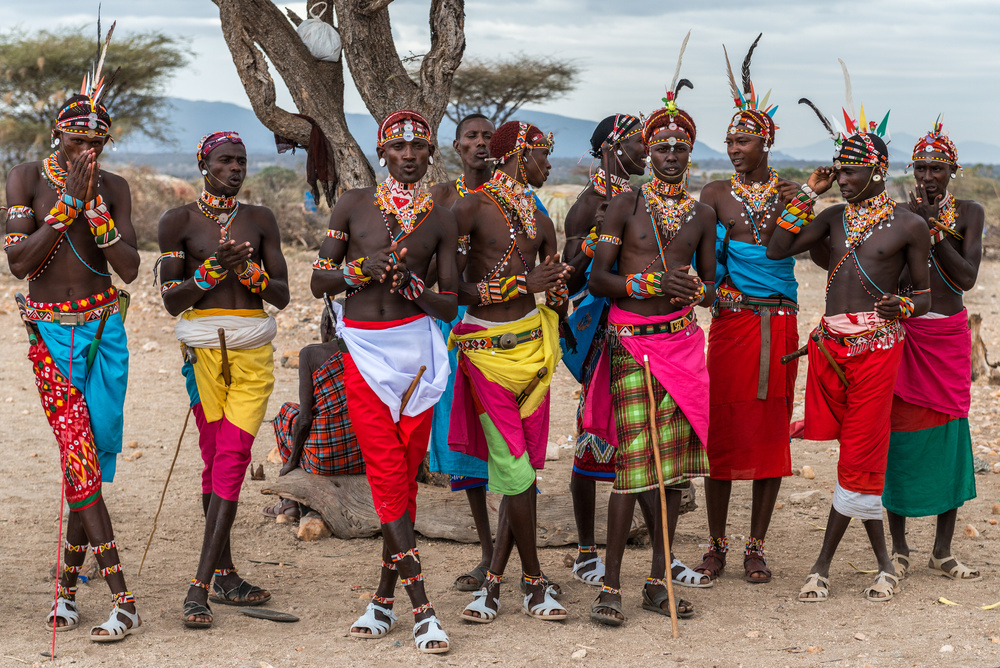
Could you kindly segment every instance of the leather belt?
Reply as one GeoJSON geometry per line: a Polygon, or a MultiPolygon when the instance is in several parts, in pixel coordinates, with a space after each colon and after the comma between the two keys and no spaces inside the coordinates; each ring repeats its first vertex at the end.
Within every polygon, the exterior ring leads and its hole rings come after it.
{"type": "Polygon", "coordinates": [[[645,336],[666,333],[677,333],[682,331],[697,320],[694,311],[692,310],[688,314],[663,323],[644,325],[622,325],[608,322],[608,333],[619,338],[631,336],[645,336]]]}
{"type": "Polygon", "coordinates": [[[475,338],[459,340],[456,345],[461,351],[480,350],[491,350],[495,353],[495,349],[510,350],[522,343],[542,338],[542,331],[540,327],[528,331],[519,333],[507,332],[501,335],[490,337],[475,338]]]}

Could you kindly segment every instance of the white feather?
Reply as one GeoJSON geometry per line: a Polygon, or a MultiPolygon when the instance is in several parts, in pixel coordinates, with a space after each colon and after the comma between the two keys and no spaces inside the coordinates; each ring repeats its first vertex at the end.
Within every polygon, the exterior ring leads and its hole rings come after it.
{"type": "Polygon", "coordinates": [[[853,121],[857,121],[857,114],[854,106],[851,79],[846,65],[843,60],[838,58],[838,60],[842,67],[845,83],[845,99],[846,103],[845,108],[853,121]]]}
{"type": "Polygon", "coordinates": [[[678,80],[682,62],[682,60],[691,33],[690,29],[684,39],[681,46],[675,71],[670,85],[667,91],[674,92],[678,80]]]}

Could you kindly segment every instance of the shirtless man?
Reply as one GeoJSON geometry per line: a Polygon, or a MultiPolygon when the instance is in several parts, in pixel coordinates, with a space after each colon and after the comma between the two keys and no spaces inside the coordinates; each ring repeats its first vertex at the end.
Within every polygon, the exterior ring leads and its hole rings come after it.
{"type": "Polygon", "coordinates": [[[127,284],[136,278],[140,262],[132,223],[129,184],[121,177],[103,170],[97,160],[110,137],[111,118],[101,101],[102,95],[87,86],[85,95],[72,96],[60,109],[52,132],[54,152],[45,160],[17,165],[7,174],[6,197],[9,208],[4,245],[10,270],[17,278],[29,280],[28,300],[18,305],[29,332],[29,354],[42,402],[59,447],[61,472],[70,511],[65,537],[64,565],[59,577],[57,600],[46,621],[59,632],[76,628],[80,622],[76,600],[77,578],[90,545],[113,596],[113,607],[108,621],[91,629],[89,638],[96,642],[116,642],[141,629],[133,595],[127,590],[111,522],[102,494],[102,484],[114,481],[117,454],[122,448],[123,410],[128,374],[128,348],[119,299],[127,306],[127,293],[121,293],[112,285],[111,269],[127,284]],[[86,353],[97,336],[101,338],[92,361],[86,353]]]}
{"type": "Polygon", "coordinates": [[[527,186],[540,187],[547,177],[552,140],[533,125],[512,120],[497,129],[490,141],[490,153],[499,164],[490,182],[455,205],[459,235],[471,238],[468,254],[459,254],[459,269],[465,276],[460,285],[460,301],[470,306],[462,322],[453,330],[449,343],[459,349],[459,373],[456,380],[449,442],[452,448],[488,462],[489,490],[505,495],[499,511],[508,521],[501,521],[487,580],[461,615],[465,620],[482,623],[494,622],[500,610],[500,582],[514,543],[520,556],[525,594],[521,610],[539,620],[565,620],[567,611],[556,602],[541,573],[536,546],[536,470],[543,467],[549,424],[549,384],[559,358],[558,315],[549,307],[562,308],[566,305],[565,281],[570,269],[559,261],[553,222],[537,210],[535,199],[527,186]],[[545,292],[547,306],[536,306],[535,294],[545,292]]]}
{"type": "Polygon", "coordinates": [[[948,190],[959,169],[957,148],[942,128],[940,117],[932,129],[917,141],[912,156],[916,192],[911,192],[909,208],[925,221],[931,236],[931,310],[923,317],[904,320],[903,358],[894,390],[891,432],[883,503],[887,511],[892,543],[892,559],[898,576],[902,578],[911,568],[910,551],[906,538],[906,517],[937,515],[936,534],[928,568],[950,578],[965,581],[981,580],[981,573],[961,563],[952,553],[951,544],[959,506],[976,496],[971,435],[967,418],[971,401],[971,338],[962,294],[975,286],[982,254],[983,207],[975,201],[957,199],[948,190]]]}
{"type": "MultiPolygon", "coordinates": [[[[493,539],[487,507],[486,490],[488,475],[486,462],[460,452],[450,450],[448,443],[453,390],[457,368],[457,349],[450,349],[449,354],[451,373],[446,391],[434,412],[430,446],[430,470],[449,474],[452,491],[465,490],[481,547],[481,560],[477,566],[456,578],[455,585],[459,591],[477,591],[485,582],[485,574],[492,559],[493,539]]],[[[488,146],[495,129],[492,122],[482,114],[472,114],[462,119],[456,127],[456,138],[452,144],[461,161],[464,173],[455,180],[433,186],[430,190],[435,205],[452,208],[470,193],[476,191],[491,178],[493,172],[488,146]]],[[[456,318],[450,322],[437,321],[446,340],[465,314],[466,306],[459,306],[456,318]]],[[[460,252],[468,253],[468,239],[459,239],[460,252]]],[[[429,272],[436,277],[436,262],[429,272]]]]}
{"type": "MultiPolygon", "coordinates": [[[[617,446],[615,480],[608,511],[607,567],[602,591],[591,606],[591,619],[615,627],[627,621],[621,605],[621,564],[636,498],[659,487],[652,448],[659,447],[668,516],[666,529],[671,541],[676,527],[682,488],[693,478],[707,475],[708,463],[703,444],[707,436],[709,387],[704,358],[704,334],[695,322],[694,305],[709,305],[714,299],[715,252],[715,215],[710,207],[694,200],[685,190],[690,155],[697,134],[694,119],[675,105],[676,88],[667,95],[667,106],[651,113],[641,131],[654,178],[637,192],[624,193],[611,201],[598,241],[590,281],[591,293],[614,300],[608,314],[608,343],[592,379],[593,399],[588,402],[584,425],[617,446]],[[649,406],[643,358],[648,357],[656,406],[649,406]],[[655,410],[658,435],[650,439],[650,411],[655,410]],[[693,262],[697,267],[697,276],[689,273],[693,262]]],[[[650,573],[641,592],[643,609],[670,615],[660,515],[656,512],[651,532],[653,548],[650,573]]],[[[694,615],[692,603],[677,598],[677,616],[684,618],[694,615]]]]}
{"type": "Polygon", "coordinates": [[[446,208],[436,206],[420,184],[434,151],[429,123],[416,111],[404,110],[392,113],[379,125],[377,153],[390,176],[375,188],[354,189],[343,194],[331,214],[330,228],[314,266],[311,288],[316,297],[347,292],[345,308],[336,303],[337,335],[346,348],[343,357],[348,414],[363,454],[375,508],[381,523],[383,546],[379,585],[364,614],[351,626],[350,635],[363,638],[381,638],[393,628],[397,618],[392,609],[397,575],[409,596],[414,616],[413,636],[417,650],[423,653],[444,653],[451,647],[425,591],[413,526],[416,511],[417,473],[427,451],[433,408],[445,390],[450,368],[444,340],[434,318],[450,322],[457,311],[457,236],[453,214],[446,208]],[[438,292],[426,288],[423,278],[436,255],[438,292]]]}
{"type": "Polygon", "coordinates": [[[265,301],[281,309],[289,303],[286,263],[282,255],[278,223],[269,208],[239,203],[236,199],[247,173],[246,149],[236,132],[215,132],[201,139],[196,155],[205,183],[200,199],[163,213],[158,227],[161,256],[161,297],[168,313],[181,317],[174,328],[184,355],[184,373],[200,433],[199,444],[205,465],[202,477],[202,502],[206,520],[204,538],[198,567],[185,599],[182,620],[189,628],[209,628],[214,618],[207,600],[227,605],[259,605],[270,599],[270,593],[240,578],[232,559],[230,534],[254,439],[265,416],[274,381],[272,341],[277,331],[275,321],[262,310],[265,301]],[[225,328],[227,355],[222,352],[218,328],[225,328]]]}
{"type": "MultiPolygon", "coordinates": [[[[870,601],[885,601],[894,597],[899,581],[885,547],[881,502],[889,441],[892,393],[903,348],[901,319],[925,314],[931,304],[927,263],[929,248],[928,225],[919,216],[895,204],[884,189],[889,153],[882,137],[887,122],[869,124],[862,118],[847,124],[850,135],[834,136],[837,149],[832,167],[819,167],[783,211],[767,249],[767,257],[776,261],[829,243],[830,252],[825,314],[809,343],[809,362],[806,394],[805,437],[811,440],[840,440],[838,478],[821,551],[799,595],[799,601],[816,602],[828,599],[830,563],[852,517],[862,521],[880,567],[874,584],[864,591],[870,601]],[[811,207],[817,196],[827,191],[835,179],[847,204],[833,206],[814,216],[811,207]],[[904,269],[908,271],[913,288],[912,298],[894,294],[904,269]]],[[[826,128],[832,127],[820,114],[826,128]]]]}

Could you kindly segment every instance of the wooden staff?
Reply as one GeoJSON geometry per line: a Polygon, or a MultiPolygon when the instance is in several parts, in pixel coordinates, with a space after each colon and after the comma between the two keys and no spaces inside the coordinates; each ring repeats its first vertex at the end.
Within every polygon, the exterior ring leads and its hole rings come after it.
{"type": "Polygon", "coordinates": [[[218,333],[220,344],[222,373],[225,384],[228,388],[231,384],[231,375],[227,349],[225,335],[225,329],[220,327],[218,333]]]}
{"type": "Polygon", "coordinates": [[[679,638],[677,611],[672,581],[672,576],[667,511],[666,494],[661,463],[659,438],[656,422],[656,407],[653,390],[648,356],[644,355],[643,361],[645,373],[645,380],[649,403],[649,417],[652,447],[653,451],[659,490],[664,559],[666,564],[666,583],[671,622],[672,638],[679,638]]]}
{"type": "Polygon", "coordinates": [[[780,358],[780,362],[782,365],[786,365],[792,361],[806,355],[808,351],[808,343],[797,350],[791,353],[785,355],[780,358]]]}
{"type": "Polygon", "coordinates": [[[162,508],[166,493],[179,452],[179,449],[187,427],[192,410],[190,407],[183,424],[182,429],[161,495],[161,498],[153,522],[152,527],[140,564],[137,575],[141,577],[141,573],[147,553],[156,530],[158,517],[162,508]]]}
{"type": "Polygon", "coordinates": [[[519,408],[525,403],[530,395],[535,389],[541,380],[547,375],[548,371],[547,367],[542,367],[536,374],[520,394],[516,397],[517,404],[519,408]]]}
{"type": "Polygon", "coordinates": [[[815,343],[839,378],[843,383],[845,388],[849,388],[849,383],[841,367],[834,359],[817,331],[814,330],[811,334],[810,337],[815,343]]]}
{"type": "Polygon", "coordinates": [[[406,407],[412,395],[417,387],[422,376],[426,370],[426,366],[421,366],[419,369],[417,374],[407,389],[402,399],[401,405],[399,411],[401,417],[403,412],[406,407]]]}

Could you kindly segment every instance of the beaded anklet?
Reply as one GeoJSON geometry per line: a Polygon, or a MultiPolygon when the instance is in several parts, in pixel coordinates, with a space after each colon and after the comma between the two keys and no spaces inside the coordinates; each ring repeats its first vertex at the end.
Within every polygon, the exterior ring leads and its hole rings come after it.
{"type": "Polygon", "coordinates": [[[392,563],[387,563],[384,559],[382,560],[381,561],[381,567],[388,570],[395,571],[397,570],[396,565],[392,563]]]}
{"type": "Polygon", "coordinates": [[[223,577],[227,576],[231,574],[236,574],[238,573],[237,569],[235,567],[227,569],[215,569],[214,574],[217,577],[223,577]]]}
{"type": "Polygon", "coordinates": [[[526,586],[544,586],[544,579],[542,575],[535,576],[531,576],[523,572],[523,579],[526,586]]]}
{"type": "Polygon", "coordinates": [[[135,604],[135,597],[131,592],[126,591],[112,594],[113,605],[120,606],[124,604],[135,604]]]}
{"type": "Polygon", "coordinates": [[[496,584],[494,585],[499,585],[502,583],[503,575],[499,573],[499,575],[487,570],[486,574],[486,578],[485,585],[496,584]]]}
{"type": "Polygon", "coordinates": [[[746,542],[745,551],[745,555],[755,555],[763,558],[764,552],[764,539],[760,539],[752,537],[749,537],[746,542]]]}
{"type": "Polygon", "coordinates": [[[602,588],[602,594],[605,593],[615,595],[621,595],[621,588],[614,588],[604,585],[602,588]]]}
{"type": "Polygon", "coordinates": [[[667,585],[665,579],[651,577],[647,577],[646,581],[646,585],[663,586],[667,585]]]}
{"type": "Polygon", "coordinates": [[[428,610],[433,610],[433,605],[429,602],[421,605],[413,609],[413,614],[416,615],[428,610]]]}
{"type": "Polygon", "coordinates": [[[58,583],[57,588],[57,594],[58,598],[62,598],[71,601],[75,601],[75,597],[77,590],[77,586],[66,587],[58,583]]]}
{"type": "Polygon", "coordinates": [[[712,551],[723,554],[727,554],[729,550],[729,541],[727,535],[719,538],[714,537],[710,537],[710,542],[709,549],[712,551]]]}
{"type": "Polygon", "coordinates": [[[424,576],[422,572],[415,576],[408,578],[400,578],[400,582],[403,587],[411,586],[416,583],[424,581],[424,576]]]}
{"type": "Polygon", "coordinates": [[[396,597],[382,597],[375,595],[372,596],[372,601],[380,604],[384,606],[392,606],[396,597]]]}
{"type": "Polygon", "coordinates": [[[123,566],[119,563],[118,563],[106,568],[101,568],[100,571],[101,576],[105,578],[111,574],[123,572],[123,566]]]}
{"type": "Polygon", "coordinates": [[[203,589],[207,591],[209,590],[209,585],[199,580],[195,577],[189,582],[189,586],[196,587],[203,589]]]}
{"type": "Polygon", "coordinates": [[[578,548],[579,553],[584,554],[593,553],[597,551],[597,545],[588,545],[590,546],[579,545],[578,548]]]}

